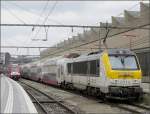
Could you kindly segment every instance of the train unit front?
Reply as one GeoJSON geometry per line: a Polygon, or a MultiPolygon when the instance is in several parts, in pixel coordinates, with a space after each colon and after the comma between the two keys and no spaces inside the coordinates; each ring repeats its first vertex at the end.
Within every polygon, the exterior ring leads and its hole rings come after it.
{"type": "Polygon", "coordinates": [[[19,79],[21,74],[20,71],[20,66],[17,64],[12,64],[8,66],[8,76],[13,79],[18,80],[19,79]]]}
{"type": "Polygon", "coordinates": [[[107,89],[106,88],[107,94],[107,96],[121,99],[140,98],[142,97],[142,93],[141,82],[142,75],[139,63],[138,64],[138,60],[135,54],[132,52],[128,50],[122,49],[111,49],[113,50],[108,50],[103,52],[102,57],[102,59],[104,66],[106,78],[104,84],[107,89]]]}

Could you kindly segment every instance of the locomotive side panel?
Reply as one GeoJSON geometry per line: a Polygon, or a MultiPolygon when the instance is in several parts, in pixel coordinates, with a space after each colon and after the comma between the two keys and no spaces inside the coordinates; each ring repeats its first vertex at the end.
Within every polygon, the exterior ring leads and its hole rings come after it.
{"type": "Polygon", "coordinates": [[[88,86],[97,87],[99,87],[99,81],[100,83],[99,74],[99,54],[95,56],[93,56],[90,58],[85,57],[84,59],[82,56],[81,60],[79,57],[78,60],[73,60],[68,62],[67,65],[68,73],[68,77],[71,77],[71,79],[66,81],[70,81],[68,82],[73,83],[73,86],[79,89],[85,89],[83,90],[87,89],[88,86]]]}

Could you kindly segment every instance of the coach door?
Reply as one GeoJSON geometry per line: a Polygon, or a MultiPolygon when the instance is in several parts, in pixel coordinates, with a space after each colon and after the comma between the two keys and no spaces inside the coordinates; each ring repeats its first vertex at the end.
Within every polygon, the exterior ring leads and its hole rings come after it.
{"type": "Polygon", "coordinates": [[[61,81],[61,73],[60,66],[58,66],[57,70],[58,78],[57,77],[59,84],[61,81]]]}
{"type": "Polygon", "coordinates": [[[90,74],[89,76],[90,72],[90,62],[88,60],[87,65],[87,75],[88,73],[87,78],[87,85],[90,85],[90,74]]]}
{"type": "Polygon", "coordinates": [[[64,68],[61,64],[59,67],[59,72],[58,70],[59,74],[59,78],[62,82],[64,79],[64,68]]]}

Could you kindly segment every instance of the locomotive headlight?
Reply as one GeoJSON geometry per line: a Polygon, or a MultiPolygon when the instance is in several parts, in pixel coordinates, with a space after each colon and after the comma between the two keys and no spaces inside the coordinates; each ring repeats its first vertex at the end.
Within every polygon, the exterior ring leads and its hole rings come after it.
{"type": "Polygon", "coordinates": [[[114,80],[116,84],[118,81],[118,80],[114,80]]]}
{"type": "Polygon", "coordinates": [[[133,84],[140,84],[140,81],[138,80],[133,80],[133,84]]]}
{"type": "Polygon", "coordinates": [[[137,80],[134,80],[135,83],[137,83],[137,80]]]}

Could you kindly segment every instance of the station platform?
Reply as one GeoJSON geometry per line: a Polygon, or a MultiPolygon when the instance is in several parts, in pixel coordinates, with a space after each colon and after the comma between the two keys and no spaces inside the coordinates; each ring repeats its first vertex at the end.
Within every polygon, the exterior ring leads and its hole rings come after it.
{"type": "Polygon", "coordinates": [[[1,101],[1,108],[0,113],[35,113],[33,114],[37,113],[37,111],[35,107],[27,93],[25,91],[18,83],[11,79],[3,75],[0,75],[0,82],[1,86],[0,90],[1,96],[0,103],[1,101]]]}

